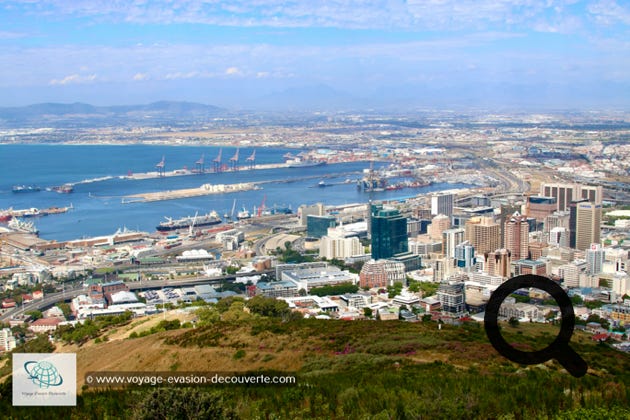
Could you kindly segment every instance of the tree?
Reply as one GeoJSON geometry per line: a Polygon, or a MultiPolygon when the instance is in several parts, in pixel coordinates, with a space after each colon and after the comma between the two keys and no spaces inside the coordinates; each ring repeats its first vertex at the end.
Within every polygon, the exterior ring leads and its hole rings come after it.
{"type": "Polygon", "coordinates": [[[285,301],[262,296],[256,296],[247,301],[246,305],[252,313],[255,313],[263,316],[276,317],[284,317],[290,310],[288,305],[285,301]]]}
{"type": "Polygon", "coordinates": [[[43,315],[41,311],[37,310],[33,310],[25,313],[30,316],[33,320],[37,320],[43,318],[43,315]]]}
{"type": "Polygon", "coordinates": [[[575,295],[571,297],[571,302],[575,305],[580,305],[584,302],[580,295],[575,295]]]}
{"type": "Polygon", "coordinates": [[[368,307],[364,307],[363,309],[364,315],[365,317],[370,318],[371,318],[373,314],[373,310],[372,309],[368,307]]]}
{"type": "Polygon", "coordinates": [[[202,390],[195,388],[159,388],[148,394],[135,408],[133,418],[138,420],[151,419],[191,419],[195,418],[212,419],[228,419],[235,418],[234,412],[223,400],[222,396],[219,392],[213,391],[202,390]]]}
{"type": "Polygon", "coordinates": [[[508,322],[508,324],[512,327],[518,327],[520,323],[520,321],[515,317],[511,317],[508,322]]]}

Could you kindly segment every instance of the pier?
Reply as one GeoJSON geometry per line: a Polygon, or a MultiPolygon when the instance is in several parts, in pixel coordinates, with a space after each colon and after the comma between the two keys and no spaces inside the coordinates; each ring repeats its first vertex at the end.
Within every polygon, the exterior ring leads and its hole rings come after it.
{"type": "Polygon", "coordinates": [[[237,184],[204,184],[196,188],[183,189],[144,193],[129,195],[122,198],[122,203],[125,204],[143,202],[148,202],[170,200],[217,194],[222,194],[260,189],[255,183],[241,183],[237,184]]]}

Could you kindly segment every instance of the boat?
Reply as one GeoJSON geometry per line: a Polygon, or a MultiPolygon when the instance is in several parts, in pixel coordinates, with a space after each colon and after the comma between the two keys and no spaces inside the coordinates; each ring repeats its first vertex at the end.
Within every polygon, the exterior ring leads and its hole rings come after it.
{"type": "Polygon", "coordinates": [[[24,233],[28,233],[37,235],[39,231],[34,225],[31,221],[25,221],[19,218],[14,217],[8,222],[8,227],[16,231],[24,233]]]}
{"type": "Polygon", "coordinates": [[[244,207],[243,206],[242,210],[237,213],[237,219],[239,220],[243,220],[248,219],[252,217],[250,212],[244,207]]]}
{"type": "Polygon", "coordinates": [[[291,159],[286,161],[287,167],[290,168],[298,168],[313,167],[326,165],[326,161],[304,160],[300,158],[294,158],[296,159],[291,159]]]}
{"type": "Polygon", "coordinates": [[[66,184],[59,186],[55,186],[51,188],[51,190],[60,193],[71,193],[74,191],[74,187],[70,184],[66,184]]]}
{"type": "Polygon", "coordinates": [[[31,185],[14,185],[11,190],[15,193],[33,192],[37,192],[41,190],[41,188],[37,186],[31,185]]]}
{"type": "Polygon", "coordinates": [[[176,220],[167,217],[165,221],[160,223],[156,228],[159,232],[164,232],[193,227],[198,227],[214,225],[222,222],[218,214],[214,211],[207,214],[199,216],[187,216],[176,220]]]}
{"type": "Polygon", "coordinates": [[[13,210],[12,208],[8,208],[10,209],[0,210],[0,222],[2,223],[10,221],[13,216],[12,212],[13,210]]]}

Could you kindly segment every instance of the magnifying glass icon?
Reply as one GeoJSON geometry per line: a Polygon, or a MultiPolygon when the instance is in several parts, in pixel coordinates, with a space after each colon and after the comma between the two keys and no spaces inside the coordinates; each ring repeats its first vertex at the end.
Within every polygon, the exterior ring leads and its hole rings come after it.
{"type": "Polygon", "coordinates": [[[573,377],[581,377],[586,374],[588,367],[586,362],[568,345],[575,326],[575,316],[571,300],[561,287],[556,283],[548,278],[539,275],[527,274],[514,277],[500,285],[492,294],[487,304],[484,319],[484,327],[489,340],[495,349],[503,356],[510,360],[521,364],[530,365],[542,363],[552,359],[557,360],[573,377]],[[552,343],[544,349],[532,352],[524,352],[516,349],[506,342],[499,330],[498,321],[499,309],[504,299],[517,290],[532,287],[542,290],[550,294],[560,307],[562,319],[560,332],[552,343]]]}

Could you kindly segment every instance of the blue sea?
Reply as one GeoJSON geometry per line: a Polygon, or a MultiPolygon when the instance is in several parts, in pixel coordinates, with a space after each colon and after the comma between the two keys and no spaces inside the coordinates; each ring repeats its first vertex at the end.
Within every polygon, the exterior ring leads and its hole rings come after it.
{"type": "MultiPolygon", "coordinates": [[[[466,187],[464,184],[436,184],[421,188],[379,192],[368,194],[357,190],[355,182],[369,166],[369,162],[357,162],[302,168],[288,168],[261,170],[247,170],[245,160],[254,150],[241,147],[239,152],[241,169],[236,172],[210,173],[139,180],[123,179],[119,177],[132,173],[154,172],[156,164],[164,157],[167,171],[195,167],[195,163],[204,154],[207,170],[212,170],[212,161],[218,154],[220,148],[204,146],[124,145],[0,145],[0,209],[40,208],[74,206],[68,213],[32,218],[43,239],[65,240],[110,234],[123,227],[152,232],[166,216],[176,218],[215,210],[221,215],[231,212],[235,202],[236,211],[246,208],[251,212],[265,201],[265,207],[290,207],[295,213],[300,205],[321,202],[327,205],[336,205],[366,202],[370,199],[377,200],[401,199],[437,190],[466,187]],[[260,181],[275,181],[263,184],[260,190],[155,202],[122,204],[122,196],[138,193],[198,187],[204,183],[221,184],[260,181]],[[66,183],[76,183],[73,193],[63,194],[44,189],[66,183]],[[11,190],[14,185],[32,185],[42,188],[40,192],[15,193],[11,190]],[[324,188],[316,187],[320,180],[332,185],[324,188]]],[[[281,163],[286,152],[297,153],[296,149],[270,148],[256,148],[256,164],[281,163]]],[[[236,148],[222,147],[223,163],[235,154],[236,148]]]]}

